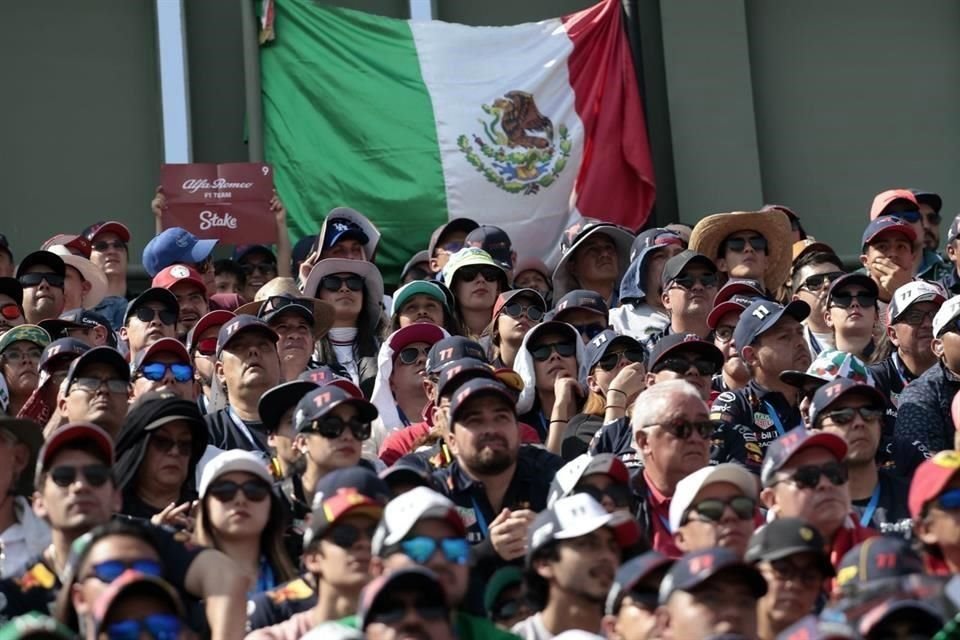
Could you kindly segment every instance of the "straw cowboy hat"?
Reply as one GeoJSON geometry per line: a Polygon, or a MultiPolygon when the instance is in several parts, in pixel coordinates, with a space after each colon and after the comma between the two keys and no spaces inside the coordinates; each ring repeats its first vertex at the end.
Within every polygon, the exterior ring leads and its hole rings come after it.
{"type": "Polygon", "coordinates": [[[276,277],[265,284],[259,289],[253,301],[240,306],[235,311],[236,315],[246,314],[260,317],[259,313],[264,303],[270,298],[276,296],[286,296],[310,302],[312,306],[309,308],[312,312],[314,319],[314,335],[325,335],[332,325],[335,311],[330,304],[315,298],[305,297],[299,290],[293,278],[289,277],[276,277]]]}
{"type": "Polygon", "coordinates": [[[696,224],[690,237],[689,248],[713,260],[717,260],[720,247],[724,240],[732,234],[743,231],[754,231],[762,235],[767,240],[768,252],[766,269],[764,275],[764,284],[768,290],[773,290],[785,283],[789,275],[792,259],[791,227],[787,215],[778,209],[758,212],[737,212],[713,214],[702,219],[696,224]]]}

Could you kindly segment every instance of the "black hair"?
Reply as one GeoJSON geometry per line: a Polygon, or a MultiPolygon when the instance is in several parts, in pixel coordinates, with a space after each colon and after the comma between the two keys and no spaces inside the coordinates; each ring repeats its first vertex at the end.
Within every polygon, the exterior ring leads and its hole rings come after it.
{"type": "Polygon", "coordinates": [[[548,603],[550,587],[548,581],[537,573],[536,565],[539,560],[559,561],[558,541],[552,541],[545,544],[532,555],[523,573],[523,585],[527,600],[535,611],[542,611],[548,603]]]}
{"type": "Polygon", "coordinates": [[[232,275],[237,279],[238,287],[242,288],[246,286],[246,273],[238,263],[228,258],[216,260],[213,265],[215,275],[228,274],[232,275]]]}
{"type": "Polygon", "coordinates": [[[841,260],[835,253],[827,251],[811,251],[801,256],[792,266],[791,286],[794,292],[798,290],[802,282],[798,279],[800,271],[806,266],[823,264],[830,264],[836,267],[840,271],[844,270],[843,264],[841,260]]]}

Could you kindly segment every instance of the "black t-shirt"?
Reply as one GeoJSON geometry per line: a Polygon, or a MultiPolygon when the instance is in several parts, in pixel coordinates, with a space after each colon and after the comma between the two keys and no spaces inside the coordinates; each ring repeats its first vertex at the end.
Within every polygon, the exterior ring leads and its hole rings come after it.
{"type": "Polygon", "coordinates": [[[317,603],[317,594],[309,582],[303,577],[298,577],[273,589],[255,595],[247,601],[247,632],[278,624],[288,619],[293,615],[310,609],[317,603]]]}
{"type": "MultiPolygon", "coordinates": [[[[868,522],[863,522],[864,526],[873,528],[886,535],[909,538],[912,527],[910,516],[907,505],[908,501],[909,486],[908,482],[884,469],[879,469],[878,474],[879,481],[877,487],[879,491],[875,506],[868,522]]],[[[853,501],[853,506],[858,518],[862,518],[870,506],[873,496],[853,501]]]]}
{"type": "Polygon", "coordinates": [[[250,438],[242,431],[233,418],[233,412],[228,407],[203,416],[207,426],[209,439],[207,444],[224,450],[239,449],[263,454],[269,459],[271,451],[267,443],[267,435],[262,422],[243,421],[250,438]]]}
{"type": "Polygon", "coordinates": [[[870,365],[868,369],[873,376],[876,388],[882,392],[889,400],[887,413],[895,421],[900,395],[908,384],[917,378],[900,360],[895,352],[881,362],[870,365]]]}

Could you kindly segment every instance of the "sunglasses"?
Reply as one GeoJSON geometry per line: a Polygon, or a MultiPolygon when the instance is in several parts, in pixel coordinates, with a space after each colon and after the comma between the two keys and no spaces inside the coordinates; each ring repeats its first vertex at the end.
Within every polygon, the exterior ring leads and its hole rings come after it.
{"type": "Polygon", "coordinates": [[[714,338],[719,341],[723,343],[729,343],[733,339],[734,327],[726,326],[718,326],[714,331],[714,338]]]}
{"type": "Polygon", "coordinates": [[[702,274],[700,275],[686,275],[677,277],[672,280],[671,284],[686,290],[692,289],[698,283],[705,288],[716,287],[718,279],[716,274],[702,274]]]}
{"type": "Polygon", "coordinates": [[[169,364],[157,362],[154,362],[143,365],[138,372],[142,377],[155,382],[163,380],[167,371],[170,371],[176,382],[186,382],[192,380],[193,376],[193,367],[188,364],[175,363],[169,364]]]}
{"type": "Polygon", "coordinates": [[[711,376],[717,373],[718,367],[716,363],[712,361],[703,359],[698,359],[690,360],[682,358],[668,358],[658,362],[653,369],[653,373],[657,373],[666,370],[681,375],[685,374],[692,366],[701,376],[711,376]]]}
{"type": "Polygon", "coordinates": [[[511,318],[518,319],[524,315],[533,322],[539,322],[544,316],[544,310],[538,306],[534,305],[523,306],[519,303],[509,303],[503,307],[503,312],[511,318]]]}
{"type": "Polygon", "coordinates": [[[695,431],[702,439],[710,439],[713,435],[716,429],[716,422],[709,420],[703,420],[691,421],[680,419],[667,423],[647,425],[643,428],[655,426],[658,426],[678,439],[685,440],[691,437],[695,431]]]}
{"type": "Polygon", "coordinates": [[[42,350],[38,348],[23,350],[9,348],[1,354],[5,360],[13,364],[19,364],[27,360],[38,362],[42,356],[42,350]]]}
{"type": "Polygon", "coordinates": [[[915,224],[921,221],[921,213],[918,211],[908,211],[906,212],[898,212],[887,214],[885,214],[911,224],[915,224]]]}
{"type": "Polygon", "coordinates": [[[246,263],[241,266],[247,276],[257,273],[267,275],[276,273],[277,265],[273,262],[263,262],[259,263],[246,263]]]}
{"type": "Polygon", "coordinates": [[[866,308],[875,306],[877,301],[877,297],[868,293],[860,293],[854,294],[843,292],[838,292],[830,295],[831,306],[842,308],[846,309],[852,307],[855,301],[860,308],[866,308]]]}
{"type": "Polygon", "coordinates": [[[556,343],[548,343],[542,344],[530,350],[532,357],[538,361],[545,361],[549,359],[554,350],[560,357],[573,357],[576,353],[576,345],[571,342],[560,342],[556,343]]]}
{"type": "Polygon", "coordinates": [[[106,633],[109,640],[139,640],[145,633],[154,640],[176,640],[180,637],[183,627],[181,620],[175,614],[158,613],[146,616],[140,619],[127,619],[115,622],[106,626],[106,633]]]}
{"type": "Polygon", "coordinates": [[[58,274],[43,272],[34,272],[21,275],[18,279],[23,288],[37,287],[44,279],[49,286],[62,289],[64,287],[65,277],[58,274]]]}
{"type": "Polygon", "coordinates": [[[845,273],[841,271],[818,274],[811,275],[804,279],[800,287],[809,291],[819,291],[826,287],[845,273]]]}
{"type": "Polygon", "coordinates": [[[487,282],[497,282],[503,272],[494,267],[488,266],[468,266],[460,269],[456,272],[456,276],[462,281],[471,282],[479,275],[487,282]]]}
{"type": "Polygon", "coordinates": [[[470,546],[466,539],[453,537],[438,539],[426,536],[418,536],[401,541],[398,546],[400,551],[409,557],[417,564],[425,564],[439,549],[447,561],[459,565],[466,565],[469,559],[470,546]]]}
{"type": "Polygon", "coordinates": [[[796,581],[806,586],[811,587],[820,584],[825,577],[821,570],[814,566],[800,567],[785,559],[771,561],[770,565],[776,578],[781,582],[796,581]]]}
{"type": "Polygon", "coordinates": [[[112,248],[113,249],[121,250],[126,249],[127,244],[119,240],[109,241],[100,240],[92,243],[92,249],[99,252],[104,252],[112,248]]]}
{"type": "Polygon", "coordinates": [[[582,325],[574,324],[572,325],[578,333],[588,339],[592,339],[604,331],[607,327],[606,325],[598,323],[593,323],[582,325]]]}
{"type": "Polygon", "coordinates": [[[313,300],[306,298],[293,298],[281,296],[273,296],[268,298],[266,304],[262,307],[265,312],[269,311],[274,312],[291,305],[301,306],[312,313],[313,307],[313,300]]]}
{"type": "Polygon", "coordinates": [[[161,324],[166,325],[173,325],[177,319],[177,313],[168,309],[158,310],[145,306],[137,309],[135,313],[135,317],[142,322],[147,323],[151,322],[158,317],[161,324]]]}
{"type": "Polygon", "coordinates": [[[170,454],[188,456],[192,453],[193,448],[193,444],[192,440],[176,440],[160,434],[154,434],[150,439],[150,445],[162,454],[170,454]]]}
{"type": "Polygon", "coordinates": [[[835,423],[839,425],[847,425],[853,422],[855,415],[859,414],[862,419],[867,422],[871,422],[879,420],[885,413],[883,409],[871,406],[864,406],[864,407],[840,409],[822,414],[824,418],[829,418],[835,423]]]}
{"type": "Polygon", "coordinates": [[[111,479],[112,475],[110,468],[102,464],[92,464],[78,467],[68,466],[58,466],[51,469],[48,475],[55,484],[62,488],[68,487],[77,481],[78,476],[82,476],[85,482],[92,487],[99,487],[104,485],[111,479]]]}
{"type": "Polygon", "coordinates": [[[11,303],[0,305],[0,315],[9,320],[14,320],[20,317],[22,313],[19,304],[11,303]]]}
{"type": "Polygon", "coordinates": [[[322,419],[313,421],[305,431],[316,434],[329,439],[334,439],[340,437],[348,428],[356,440],[367,440],[371,435],[371,425],[354,418],[346,421],[336,416],[329,416],[322,419]]]}
{"type": "Polygon", "coordinates": [[[370,618],[371,622],[375,622],[386,625],[394,625],[398,624],[406,618],[410,610],[414,611],[418,617],[425,621],[431,621],[442,620],[448,618],[448,612],[444,607],[435,605],[423,604],[407,604],[402,602],[388,603],[383,604],[383,607],[375,611],[370,618]]]}
{"type": "Polygon", "coordinates": [[[401,363],[405,365],[410,365],[414,364],[422,357],[426,358],[429,348],[406,347],[398,352],[398,357],[401,363]]]}
{"type": "Polygon", "coordinates": [[[627,349],[620,352],[614,352],[605,354],[597,363],[597,367],[606,372],[614,370],[622,360],[631,363],[643,363],[646,355],[642,349],[627,349]]]}
{"type": "Polygon", "coordinates": [[[942,510],[947,510],[951,511],[960,509],[960,489],[951,489],[938,496],[932,503],[942,510]]]}
{"type": "Polygon", "coordinates": [[[95,377],[80,377],[73,380],[71,388],[83,391],[92,395],[105,385],[109,393],[116,394],[124,394],[128,392],[129,388],[129,382],[125,380],[116,378],[112,379],[103,379],[95,377]]]}
{"type": "Polygon", "coordinates": [[[748,243],[753,250],[758,251],[766,251],[768,244],[767,239],[762,236],[752,236],[748,238],[733,238],[727,239],[725,243],[726,249],[736,252],[743,252],[748,243]]]}
{"type": "Polygon", "coordinates": [[[378,524],[375,523],[367,527],[359,527],[345,523],[341,523],[333,526],[329,531],[325,537],[337,546],[346,549],[350,549],[363,537],[372,542],[378,524]]]}
{"type": "Polygon", "coordinates": [[[813,489],[817,487],[820,481],[821,476],[825,476],[833,485],[838,486],[845,484],[848,479],[848,471],[846,467],[838,462],[834,461],[821,465],[809,465],[800,467],[791,475],[781,480],[778,480],[775,484],[782,482],[791,482],[801,489],[813,489]]]}
{"type": "Polygon", "coordinates": [[[897,323],[903,323],[915,327],[922,325],[924,321],[935,316],[938,309],[934,309],[926,311],[922,309],[909,309],[909,310],[901,314],[897,320],[897,323]]]}
{"type": "Polygon", "coordinates": [[[126,571],[130,569],[151,577],[163,577],[163,569],[160,563],[151,559],[135,559],[131,560],[109,560],[90,566],[91,573],[84,578],[80,579],[80,582],[95,578],[105,583],[111,583],[126,571]]]}
{"type": "Polygon", "coordinates": [[[621,508],[632,507],[634,502],[633,494],[629,487],[619,484],[614,483],[602,490],[589,485],[579,487],[574,490],[575,494],[583,493],[589,495],[594,498],[597,502],[602,504],[604,498],[606,497],[610,499],[616,507],[621,508]]]}
{"type": "Polygon", "coordinates": [[[212,337],[197,341],[196,351],[204,356],[215,355],[217,343],[217,338],[212,337]]]}
{"type": "Polygon", "coordinates": [[[705,520],[712,522],[719,522],[722,518],[727,506],[731,508],[739,520],[748,520],[753,518],[757,504],[754,499],[744,496],[737,496],[728,500],[716,499],[705,499],[691,506],[684,518],[684,523],[688,522],[690,513],[696,513],[705,520]]]}
{"type": "Polygon", "coordinates": [[[361,276],[353,275],[344,277],[333,275],[329,275],[322,278],[320,285],[323,289],[333,292],[341,290],[345,284],[350,291],[359,291],[363,289],[364,280],[361,276]]]}
{"type": "Polygon", "coordinates": [[[242,483],[238,483],[234,481],[227,480],[212,484],[209,488],[209,493],[220,502],[230,502],[236,497],[238,492],[242,491],[245,497],[252,502],[261,502],[269,496],[271,489],[267,483],[261,480],[249,480],[242,483]]]}
{"type": "Polygon", "coordinates": [[[452,242],[442,245],[436,249],[441,250],[451,254],[455,253],[463,248],[464,244],[459,242],[452,242]]]}

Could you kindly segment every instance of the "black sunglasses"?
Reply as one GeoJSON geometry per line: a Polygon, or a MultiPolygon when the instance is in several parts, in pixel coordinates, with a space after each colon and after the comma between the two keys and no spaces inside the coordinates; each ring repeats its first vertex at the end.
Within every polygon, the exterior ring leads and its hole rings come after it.
{"type": "Polygon", "coordinates": [[[937,212],[930,212],[925,214],[926,221],[930,224],[935,225],[939,225],[942,220],[941,214],[937,212]]]}
{"type": "Polygon", "coordinates": [[[641,349],[628,349],[618,352],[611,352],[604,355],[597,363],[597,367],[606,372],[609,372],[616,368],[616,367],[622,359],[630,363],[639,363],[644,362],[646,353],[641,349]]]}
{"type": "Polygon", "coordinates": [[[456,277],[466,282],[472,282],[479,274],[487,282],[497,282],[503,272],[494,267],[488,266],[476,266],[471,266],[463,267],[456,271],[456,277]]]}
{"type": "Polygon", "coordinates": [[[398,354],[398,357],[401,363],[407,365],[411,365],[417,362],[421,356],[426,357],[430,348],[407,347],[400,350],[398,354]]]}
{"type": "Polygon", "coordinates": [[[782,482],[793,482],[798,488],[805,489],[813,489],[818,486],[821,476],[825,476],[833,485],[838,486],[846,483],[848,479],[848,471],[846,467],[838,462],[834,461],[819,465],[810,465],[799,467],[793,474],[775,482],[774,484],[778,484],[782,482]]]}
{"type": "Polygon", "coordinates": [[[335,292],[341,290],[345,284],[350,291],[360,291],[363,287],[364,280],[361,276],[353,275],[343,277],[335,275],[329,275],[323,277],[320,284],[322,288],[328,291],[335,292]]]}
{"type": "Polygon", "coordinates": [[[328,416],[321,419],[313,421],[304,431],[316,434],[329,439],[339,438],[348,428],[356,440],[367,440],[371,435],[371,425],[355,418],[345,421],[336,416],[328,416]]]}
{"type": "Polygon", "coordinates": [[[255,272],[265,275],[276,273],[277,267],[276,262],[262,262],[258,263],[243,263],[241,266],[246,275],[251,275],[255,272]]]}
{"type": "Polygon", "coordinates": [[[99,252],[104,252],[111,248],[119,250],[126,250],[127,244],[119,240],[111,241],[101,241],[92,242],[92,249],[99,252]]]}
{"type": "Polygon", "coordinates": [[[560,357],[573,357],[576,353],[576,345],[571,342],[559,342],[557,343],[544,343],[530,350],[531,356],[538,361],[545,361],[549,359],[554,350],[560,357]]]}
{"type": "Polygon", "coordinates": [[[150,439],[150,445],[155,448],[158,452],[165,454],[173,454],[175,450],[179,455],[188,456],[192,453],[193,447],[192,440],[176,440],[160,434],[153,434],[150,439]]]}
{"type": "Polygon", "coordinates": [[[838,292],[830,295],[830,300],[833,306],[846,309],[850,308],[855,301],[861,309],[875,306],[877,302],[877,296],[867,293],[860,293],[854,294],[843,292],[838,292]]]}
{"type": "Polygon", "coordinates": [[[660,423],[645,425],[644,428],[649,427],[658,426],[678,439],[685,440],[692,436],[694,432],[698,433],[702,439],[711,439],[716,429],[716,423],[711,420],[702,420],[690,421],[682,419],[678,419],[668,423],[660,423]]]}
{"type": "Polygon", "coordinates": [[[525,306],[518,303],[509,303],[503,307],[503,312],[511,318],[518,319],[525,314],[531,321],[536,322],[540,321],[544,316],[544,310],[536,305],[531,305],[525,306]]]}
{"type": "Polygon", "coordinates": [[[328,539],[337,546],[346,549],[350,548],[363,537],[372,542],[378,524],[374,523],[367,527],[359,527],[345,523],[341,523],[333,526],[324,537],[328,539]]]}
{"type": "Polygon", "coordinates": [[[588,485],[576,488],[573,493],[584,493],[589,495],[594,498],[597,502],[602,504],[604,497],[608,497],[617,508],[632,508],[634,501],[633,493],[630,488],[624,485],[614,483],[602,490],[592,486],[588,485]]]}
{"type": "Polygon", "coordinates": [[[147,323],[152,322],[154,318],[159,317],[159,321],[164,325],[173,325],[177,319],[177,313],[166,309],[157,311],[159,310],[144,306],[137,309],[135,313],[136,318],[142,322],[147,323]]]}
{"type": "Polygon", "coordinates": [[[667,358],[656,363],[651,372],[656,373],[666,370],[681,375],[686,374],[692,366],[700,375],[707,376],[712,376],[718,372],[718,367],[716,363],[712,361],[704,359],[698,359],[690,360],[682,358],[667,358]]]}
{"type": "Polygon", "coordinates": [[[716,287],[718,279],[716,274],[701,274],[699,275],[686,275],[677,277],[672,280],[671,285],[675,285],[681,288],[688,290],[692,288],[698,283],[705,288],[716,287]]]}
{"type": "Polygon", "coordinates": [[[864,406],[864,407],[840,409],[822,414],[822,418],[829,418],[835,423],[839,425],[846,425],[852,423],[856,414],[859,414],[864,421],[870,422],[878,420],[884,415],[885,411],[881,408],[870,406],[864,406]]]}
{"type": "Polygon", "coordinates": [[[746,238],[730,238],[725,241],[726,248],[735,252],[743,252],[748,242],[754,251],[766,251],[768,244],[766,237],[757,235],[746,238]]]}
{"type": "Polygon", "coordinates": [[[845,274],[841,271],[831,272],[811,275],[804,279],[800,287],[809,291],[819,291],[845,274]]]}
{"type": "Polygon", "coordinates": [[[92,464],[78,467],[70,466],[58,466],[51,469],[49,475],[52,481],[58,486],[64,488],[68,487],[74,483],[80,475],[83,477],[86,483],[93,487],[101,487],[111,479],[112,475],[110,468],[102,464],[92,464]]]}
{"type": "Polygon", "coordinates": [[[313,307],[313,300],[306,298],[297,298],[282,296],[270,296],[262,308],[266,312],[275,312],[288,306],[293,305],[299,306],[304,308],[312,313],[313,307]]]}
{"type": "Polygon", "coordinates": [[[65,280],[64,276],[58,274],[46,272],[32,272],[21,275],[18,279],[22,287],[27,288],[39,286],[41,282],[45,280],[50,287],[63,289],[65,280]]]}
{"type": "Polygon", "coordinates": [[[230,502],[236,497],[238,492],[242,491],[247,499],[253,502],[260,502],[267,498],[270,492],[270,486],[262,480],[249,480],[242,483],[238,483],[234,481],[224,480],[211,485],[208,490],[210,494],[220,502],[230,502]]]}
{"type": "Polygon", "coordinates": [[[692,505],[686,513],[683,519],[683,523],[688,522],[690,513],[696,513],[704,519],[713,522],[718,522],[722,519],[725,509],[729,505],[739,520],[748,520],[754,517],[757,504],[754,499],[744,496],[736,496],[727,500],[719,499],[705,499],[692,505]]]}

